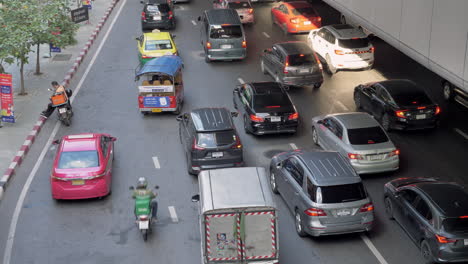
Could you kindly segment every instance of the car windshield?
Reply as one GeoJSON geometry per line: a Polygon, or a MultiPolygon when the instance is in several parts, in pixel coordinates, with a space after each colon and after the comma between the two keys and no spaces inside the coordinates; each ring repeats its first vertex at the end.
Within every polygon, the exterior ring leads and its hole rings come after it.
{"type": "Polygon", "coordinates": [[[418,105],[423,105],[432,104],[432,102],[428,96],[423,92],[417,91],[412,92],[408,91],[408,92],[393,94],[393,97],[396,103],[403,106],[418,105]]]}
{"type": "Polygon", "coordinates": [[[170,8],[168,4],[160,4],[156,5],[148,5],[147,7],[147,11],[150,12],[156,12],[158,11],[164,13],[168,13],[170,10],[170,8]]]}
{"type": "Polygon", "coordinates": [[[172,49],[172,44],[170,40],[166,39],[167,40],[147,40],[145,44],[145,50],[150,51],[159,50],[172,49]]]}
{"type": "Polygon", "coordinates": [[[223,146],[230,145],[236,142],[237,138],[237,137],[236,133],[232,130],[227,130],[229,131],[221,131],[205,133],[198,133],[197,145],[201,147],[208,148],[213,148],[223,146]]]}
{"type": "Polygon", "coordinates": [[[210,38],[217,39],[219,39],[242,38],[242,30],[240,25],[225,25],[221,26],[213,26],[211,29],[210,34],[210,38]]]}
{"type": "Polygon", "coordinates": [[[306,16],[318,16],[314,9],[310,7],[304,7],[302,8],[298,8],[292,9],[292,11],[293,15],[297,16],[301,15],[306,16]]]}
{"type": "Polygon", "coordinates": [[[349,129],[347,130],[348,134],[348,137],[351,145],[363,145],[381,143],[388,142],[389,140],[387,136],[380,126],[376,126],[374,127],[370,127],[353,129],[349,129]]]}
{"type": "Polygon", "coordinates": [[[366,192],[362,183],[353,183],[355,184],[350,184],[330,186],[325,186],[317,187],[316,197],[317,203],[323,203],[327,204],[334,203],[340,203],[356,201],[362,200],[367,198],[366,192]]]}
{"type": "Polygon", "coordinates": [[[443,220],[442,225],[443,229],[448,232],[468,232],[468,218],[447,218],[443,220]]]}
{"type": "Polygon", "coordinates": [[[338,39],[338,43],[340,47],[346,48],[348,49],[363,48],[367,48],[369,45],[369,40],[366,38],[354,38],[352,39],[338,39]]]}
{"type": "Polygon", "coordinates": [[[295,55],[289,55],[288,58],[288,62],[290,66],[298,66],[315,64],[316,62],[315,58],[314,58],[313,54],[297,54],[295,55]]]}
{"type": "Polygon", "coordinates": [[[238,9],[242,9],[251,8],[251,7],[249,3],[250,2],[229,2],[229,8],[238,9]]]}
{"type": "Polygon", "coordinates": [[[266,112],[288,111],[292,109],[292,104],[289,99],[287,95],[283,93],[273,93],[275,94],[260,95],[256,95],[254,99],[254,108],[257,113],[266,112]]]}
{"type": "Polygon", "coordinates": [[[74,151],[62,152],[60,156],[58,167],[60,169],[71,169],[84,168],[99,167],[99,162],[98,153],[95,149],[90,151],[74,151]]]}

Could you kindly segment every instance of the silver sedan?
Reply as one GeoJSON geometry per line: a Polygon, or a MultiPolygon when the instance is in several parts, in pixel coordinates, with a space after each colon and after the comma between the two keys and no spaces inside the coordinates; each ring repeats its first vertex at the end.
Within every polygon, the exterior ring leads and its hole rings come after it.
{"type": "Polygon", "coordinates": [[[312,120],[312,138],[314,143],[320,146],[325,150],[336,151],[340,152],[343,156],[348,158],[357,173],[362,174],[376,173],[390,171],[396,171],[399,167],[399,151],[379,124],[373,117],[366,113],[354,112],[356,113],[340,113],[314,117],[312,120]]]}

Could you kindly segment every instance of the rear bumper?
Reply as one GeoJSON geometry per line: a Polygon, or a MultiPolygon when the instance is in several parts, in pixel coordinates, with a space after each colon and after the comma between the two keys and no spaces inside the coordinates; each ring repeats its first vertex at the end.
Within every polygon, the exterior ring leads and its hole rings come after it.
{"type": "Polygon", "coordinates": [[[282,83],[286,85],[305,86],[319,84],[323,83],[323,76],[321,71],[320,73],[302,76],[284,76],[282,79],[282,83]]]}
{"type": "Polygon", "coordinates": [[[174,18],[169,20],[153,21],[142,21],[141,24],[143,29],[147,29],[164,28],[169,28],[174,26],[175,22],[174,18]]]}
{"type": "Polygon", "coordinates": [[[238,49],[211,49],[207,51],[207,57],[211,60],[230,60],[245,59],[247,55],[246,49],[245,48],[242,48],[238,49]]]}
{"type": "Polygon", "coordinates": [[[308,33],[312,30],[317,29],[321,27],[321,25],[316,25],[312,23],[310,25],[306,26],[304,26],[296,27],[288,25],[288,27],[287,29],[289,33],[308,33]]]}
{"type": "Polygon", "coordinates": [[[438,126],[439,118],[437,117],[433,117],[433,118],[422,120],[408,120],[397,118],[393,121],[391,127],[392,129],[403,130],[418,130],[423,129],[434,128],[438,126]]]}
{"type": "Polygon", "coordinates": [[[444,263],[453,262],[467,262],[468,260],[468,249],[463,252],[458,251],[458,252],[453,250],[449,247],[445,247],[447,248],[442,248],[438,250],[439,251],[433,253],[434,257],[434,259],[438,262],[444,263]]]}
{"type": "Polygon", "coordinates": [[[162,110],[159,112],[172,112],[176,111],[177,108],[139,108],[140,112],[145,113],[159,113],[157,112],[153,112],[153,109],[158,109],[162,110]]]}
{"type": "Polygon", "coordinates": [[[246,23],[253,23],[255,22],[253,13],[248,15],[239,15],[241,22],[241,23],[245,24],[246,23]]]}
{"type": "Polygon", "coordinates": [[[366,174],[379,173],[398,170],[399,168],[399,159],[389,159],[391,160],[377,162],[362,164],[364,163],[351,162],[351,164],[358,174],[366,174]]]}
{"type": "Polygon", "coordinates": [[[192,165],[191,169],[195,172],[198,173],[202,170],[216,169],[227,168],[237,167],[241,167],[245,164],[241,158],[236,161],[227,161],[226,163],[218,164],[209,164],[211,163],[205,161],[203,162],[192,161],[192,165]]]}
{"type": "Polygon", "coordinates": [[[102,179],[94,183],[90,184],[88,180],[85,180],[85,185],[80,185],[74,186],[68,181],[51,181],[51,191],[53,199],[84,199],[95,198],[105,196],[110,193],[110,187],[108,183],[103,179],[102,179]]]}
{"type": "Polygon", "coordinates": [[[328,225],[322,225],[317,221],[311,221],[307,223],[307,227],[305,230],[309,235],[314,236],[319,236],[332,235],[352,233],[370,231],[373,227],[373,216],[367,222],[363,223],[347,223],[328,225]]]}
{"type": "Polygon", "coordinates": [[[289,123],[281,123],[277,124],[273,123],[265,124],[259,123],[255,123],[251,125],[252,129],[252,133],[256,135],[272,134],[287,133],[296,133],[298,124],[298,122],[293,122],[289,123]]]}
{"type": "Polygon", "coordinates": [[[373,59],[371,60],[353,61],[339,61],[333,63],[337,64],[334,66],[338,69],[361,69],[368,68],[373,66],[374,61],[373,59]]]}

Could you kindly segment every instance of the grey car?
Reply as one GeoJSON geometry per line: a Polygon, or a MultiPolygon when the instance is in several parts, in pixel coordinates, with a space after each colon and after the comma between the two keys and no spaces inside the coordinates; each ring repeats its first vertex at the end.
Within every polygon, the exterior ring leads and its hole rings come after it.
{"type": "Polygon", "coordinates": [[[270,185],[273,192],[280,194],[290,210],[294,214],[296,230],[299,236],[319,236],[368,231],[372,229],[374,218],[374,206],[363,185],[359,176],[346,159],[336,152],[312,152],[292,151],[278,154],[272,158],[270,165],[270,185]]]}
{"type": "Polygon", "coordinates": [[[314,117],[312,120],[312,139],[315,144],[320,146],[325,150],[337,151],[350,161],[351,164],[359,174],[364,174],[377,173],[397,170],[399,167],[399,156],[400,152],[379,124],[373,117],[366,113],[354,112],[356,113],[340,113],[314,117]]]}

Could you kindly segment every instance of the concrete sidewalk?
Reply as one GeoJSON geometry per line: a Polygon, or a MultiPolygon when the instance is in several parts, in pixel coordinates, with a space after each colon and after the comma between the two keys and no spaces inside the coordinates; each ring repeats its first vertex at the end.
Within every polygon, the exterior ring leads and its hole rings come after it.
{"type": "MultiPolygon", "coordinates": [[[[32,52],[30,55],[29,64],[24,66],[25,84],[25,89],[28,94],[23,96],[18,95],[20,88],[20,79],[19,68],[16,64],[10,65],[6,65],[6,72],[13,75],[14,109],[16,123],[2,123],[3,127],[0,130],[0,174],[0,200],[7,183],[13,174],[15,169],[21,162],[33,142],[43,123],[43,119],[39,115],[46,107],[49,102],[50,93],[47,89],[51,87],[51,82],[54,81],[67,85],[78,68],[91,45],[112,11],[118,0],[97,0],[92,2],[92,8],[89,12],[89,23],[85,22],[80,23],[80,27],[76,35],[77,44],[66,48],[62,49],[61,53],[55,53],[49,54],[49,45],[44,45],[40,47],[40,55],[41,75],[35,75],[36,59],[36,54],[32,52]]],[[[53,121],[56,118],[55,113],[50,117],[53,121]]],[[[77,7],[72,5],[71,10],[77,7]]]]}

